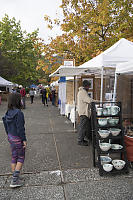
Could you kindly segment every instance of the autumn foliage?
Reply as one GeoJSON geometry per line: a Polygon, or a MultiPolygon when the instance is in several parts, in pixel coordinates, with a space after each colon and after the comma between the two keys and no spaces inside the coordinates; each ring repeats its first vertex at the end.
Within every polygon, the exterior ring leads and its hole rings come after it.
{"type": "Polygon", "coordinates": [[[132,41],[133,39],[133,5],[132,0],[97,0],[93,1],[89,0],[62,0],[61,8],[63,9],[64,18],[61,20],[57,19],[53,21],[47,16],[44,17],[47,22],[48,26],[51,30],[56,25],[60,26],[61,30],[64,31],[62,35],[55,38],[52,38],[45,52],[52,66],[49,70],[49,73],[55,71],[60,64],[55,64],[53,59],[52,61],[52,55],[55,54],[63,58],[68,59],[75,58],[76,63],[77,67],[108,48],[116,42],[123,37],[132,41]]]}

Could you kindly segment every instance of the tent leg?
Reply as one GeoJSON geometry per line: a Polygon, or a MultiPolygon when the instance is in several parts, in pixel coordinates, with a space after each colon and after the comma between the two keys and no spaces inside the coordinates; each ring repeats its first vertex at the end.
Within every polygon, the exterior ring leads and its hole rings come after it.
{"type": "Polygon", "coordinates": [[[101,89],[100,93],[101,91],[100,96],[100,102],[102,102],[103,98],[103,73],[104,67],[103,65],[101,72],[101,89]]]}
{"type": "Polygon", "coordinates": [[[116,94],[117,82],[117,73],[115,73],[115,77],[114,88],[113,98],[113,102],[117,101],[116,100],[116,94]]]}
{"type": "Polygon", "coordinates": [[[77,87],[76,80],[76,76],[74,76],[74,131],[76,128],[76,85],[77,87]]]}

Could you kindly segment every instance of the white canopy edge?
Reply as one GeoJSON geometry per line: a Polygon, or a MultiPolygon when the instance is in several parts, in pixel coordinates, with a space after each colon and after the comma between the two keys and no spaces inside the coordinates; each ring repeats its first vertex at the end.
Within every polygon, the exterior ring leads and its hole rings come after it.
{"type": "Polygon", "coordinates": [[[122,74],[133,75],[133,60],[130,61],[125,63],[119,64],[116,66],[116,73],[118,74],[122,74]]]}
{"type": "Polygon", "coordinates": [[[109,48],[97,56],[93,58],[87,62],[83,63],[85,64],[80,65],[80,67],[87,68],[94,68],[95,72],[97,69],[95,68],[102,70],[103,67],[110,68],[116,68],[116,66],[117,64],[127,62],[133,59],[133,42],[129,41],[124,38],[121,39],[109,48]]]}
{"type": "Polygon", "coordinates": [[[13,86],[14,84],[12,82],[8,81],[0,76],[0,86],[13,86]]]}
{"type": "Polygon", "coordinates": [[[77,67],[69,66],[60,66],[56,71],[49,75],[51,77],[56,77],[54,76],[61,77],[63,76],[70,77],[81,75],[87,73],[87,72],[92,73],[94,72],[86,68],[77,67]]]}

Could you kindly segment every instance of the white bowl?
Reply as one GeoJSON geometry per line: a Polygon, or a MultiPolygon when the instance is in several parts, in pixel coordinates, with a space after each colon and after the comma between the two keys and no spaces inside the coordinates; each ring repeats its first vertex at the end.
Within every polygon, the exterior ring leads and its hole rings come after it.
{"type": "Polygon", "coordinates": [[[109,172],[113,169],[113,165],[111,164],[105,164],[104,163],[103,168],[106,172],[109,172]]]}
{"type": "Polygon", "coordinates": [[[97,116],[101,116],[102,114],[102,110],[104,109],[99,107],[95,110],[97,111],[97,116]]]}
{"type": "Polygon", "coordinates": [[[111,144],[109,143],[100,143],[100,145],[99,145],[101,150],[103,151],[107,151],[111,148],[111,144]]]}
{"type": "Polygon", "coordinates": [[[100,156],[101,165],[110,163],[112,160],[109,156],[100,156]]]}
{"type": "Polygon", "coordinates": [[[114,167],[118,170],[119,170],[123,169],[126,163],[124,160],[113,160],[112,163],[114,167]]]}
{"type": "Polygon", "coordinates": [[[123,148],[123,146],[118,144],[111,144],[111,149],[115,150],[119,150],[123,148]]]}
{"type": "Polygon", "coordinates": [[[100,126],[104,126],[107,125],[107,118],[100,118],[98,119],[98,123],[100,126]]]}
{"type": "Polygon", "coordinates": [[[111,128],[110,131],[113,136],[115,136],[119,135],[119,134],[121,131],[121,129],[113,128],[111,128]]]}
{"type": "Polygon", "coordinates": [[[108,121],[111,126],[114,126],[118,124],[119,120],[118,118],[109,118],[108,121]]]}
{"type": "Polygon", "coordinates": [[[110,132],[111,131],[106,130],[102,130],[100,128],[98,132],[102,139],[103,138],[107,138],[109,136],[110,132]]]}

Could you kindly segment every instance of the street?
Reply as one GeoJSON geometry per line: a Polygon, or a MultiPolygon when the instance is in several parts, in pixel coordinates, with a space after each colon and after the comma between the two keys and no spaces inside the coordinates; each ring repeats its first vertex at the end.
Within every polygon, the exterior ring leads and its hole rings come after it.
{"type": "Polygon", "coordinates": [[[91,144],[87,147],[77,145],[77,133],[74,132],[72,123],[64,116],[60,116],[59,112],[57,107],[52,106],[50,101],[48,107],[44,107],[39,98],[36,98],[32,105],[28,99],[26,102],[26,109],[22,110],[25,116],[27,142],[26,157],[23,169],[22,168],[21,176],[25,183],[23,187],[15,189],[10,189],[9,185],[11,180],[12,173],[11,175],[10,163],[11,157],[10,152],[10,148],[1,118],[7,110],[7,103],[3,101],[0,107],[0,200],[33,200],[37,199],[46,200],[119,200],[133,200],[133,170],[130,169],[130,173],[125,175],[121,175],[113,177],[110,176],[106,177],[100,177],[99,174],[98,169],[93,167],[92,160],[92,153],[91,144]]]}

